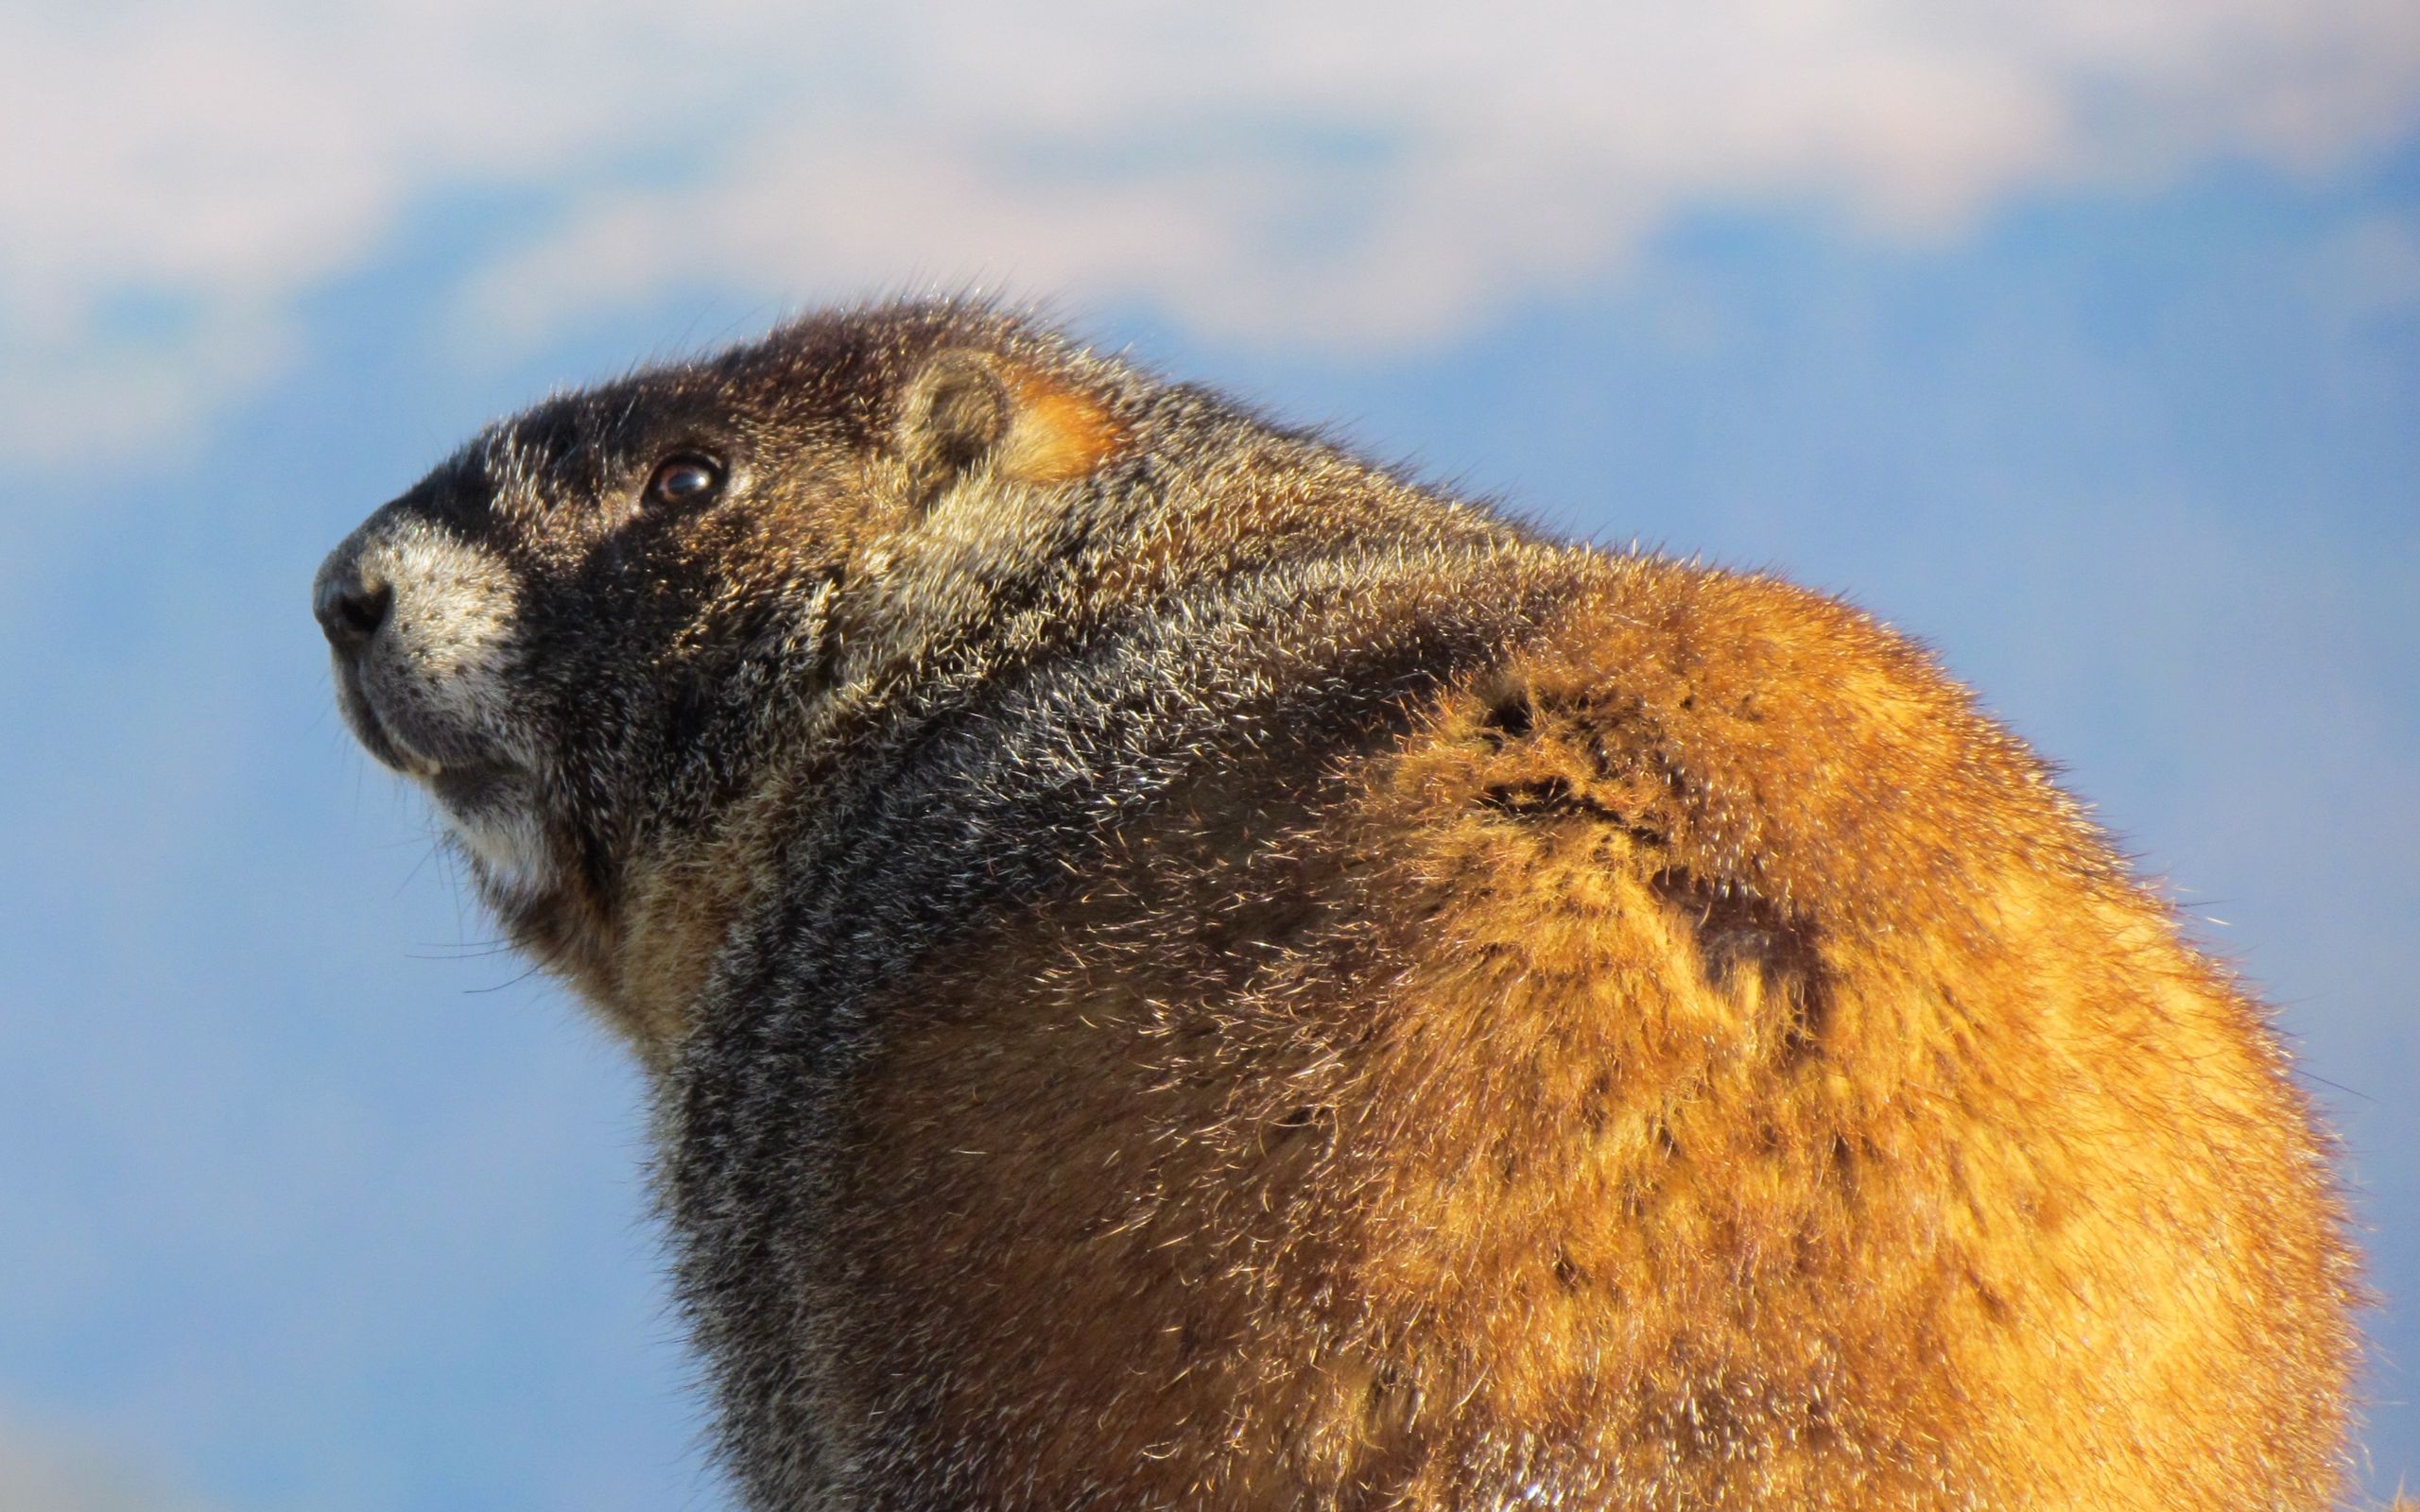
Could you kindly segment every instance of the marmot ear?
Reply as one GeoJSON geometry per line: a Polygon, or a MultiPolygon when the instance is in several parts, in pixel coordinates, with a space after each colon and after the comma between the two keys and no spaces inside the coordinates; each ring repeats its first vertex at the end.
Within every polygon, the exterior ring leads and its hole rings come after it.
{"type": "Polygon", "coordinates": [[[979,352],[958,351],[936,355],[908,384],[900,408],[897,441],[919,502],[928,502],[959,475],[985,460],[1007,434],[1011,419],[1011,398],[995,364],[979,352]]]}
{"type": "Polygon", "coordinates": [[[897,444],[919,503],[929,503],[964,473],[988,463],[1004,478],[1028,483],[1063,482],[1088,474],[1115,450],[1124,432],[1100,403],[1060,380],[973,350],[956,350],[936,354],[908,385],[899,412],[897,444]]]}

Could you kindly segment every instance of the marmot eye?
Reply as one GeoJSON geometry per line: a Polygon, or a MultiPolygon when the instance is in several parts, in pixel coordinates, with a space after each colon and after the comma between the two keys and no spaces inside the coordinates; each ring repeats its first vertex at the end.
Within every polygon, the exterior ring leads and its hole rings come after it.
{"type": "Polygon", "coordinates": [[[650,502],[674,505],[695,504],[710,496],[720,488],[725,478],[721,465],[710,457],[692,454],[683,454],[666,458],[657,466],[647,487],[647,496],[650,502]]]}

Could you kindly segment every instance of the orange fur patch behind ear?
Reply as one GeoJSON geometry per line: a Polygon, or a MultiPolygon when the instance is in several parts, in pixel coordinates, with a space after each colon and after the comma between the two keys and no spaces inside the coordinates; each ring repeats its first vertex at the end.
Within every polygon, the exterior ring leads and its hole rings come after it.
{"type": "Polygon", "coordinates": [[[997,455],[1001,474],[1028,483],[1057,483],[1087,475],[1112,455],[1124,438],[1124,428],[1094,399],[1042,374],[1024,369],[1013,369],[1001,374],[1012,398],[1014,420],[997,455]]]}

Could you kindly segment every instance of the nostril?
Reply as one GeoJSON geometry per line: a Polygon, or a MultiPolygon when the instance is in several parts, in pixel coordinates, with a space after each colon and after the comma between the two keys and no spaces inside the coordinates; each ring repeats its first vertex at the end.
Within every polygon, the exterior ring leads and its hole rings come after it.
{"type": "Polygon", "coordinates": [[[385,621],[391,599],[391,591],[383,584],[358,590],[344,596],[339,606],[339,611],[348,627],[365,638],[374,633],[385,621]]]}
{"type": "Polygon", "coordinates": [[[321,582],[315,595],[314,612],[331,644],[340,649],[354,649],[366,644],[385,623],[392,602],[392,590],[384,582],[369,581],[351,572],[334,574],[321,582]]]}

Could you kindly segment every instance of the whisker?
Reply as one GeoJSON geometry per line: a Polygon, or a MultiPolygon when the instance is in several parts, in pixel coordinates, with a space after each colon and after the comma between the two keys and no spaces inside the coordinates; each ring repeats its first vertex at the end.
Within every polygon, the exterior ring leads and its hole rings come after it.
{"type": "Polygon", "coordinates": [[[520,985],[540,972],[543,968],[541,964],[532,964],[527,971],[504,982],[482,988],[467,988],[462,989],[465,995],[483,995],[499,991],[520,985]]]}
{"type": "Polygon", "coordinates": [[[400,897],[411,885],[425,866],[432,855],[437,854],[441,847],[431,846],[411,868],[395,890],[395,896],[400,897]]]}

